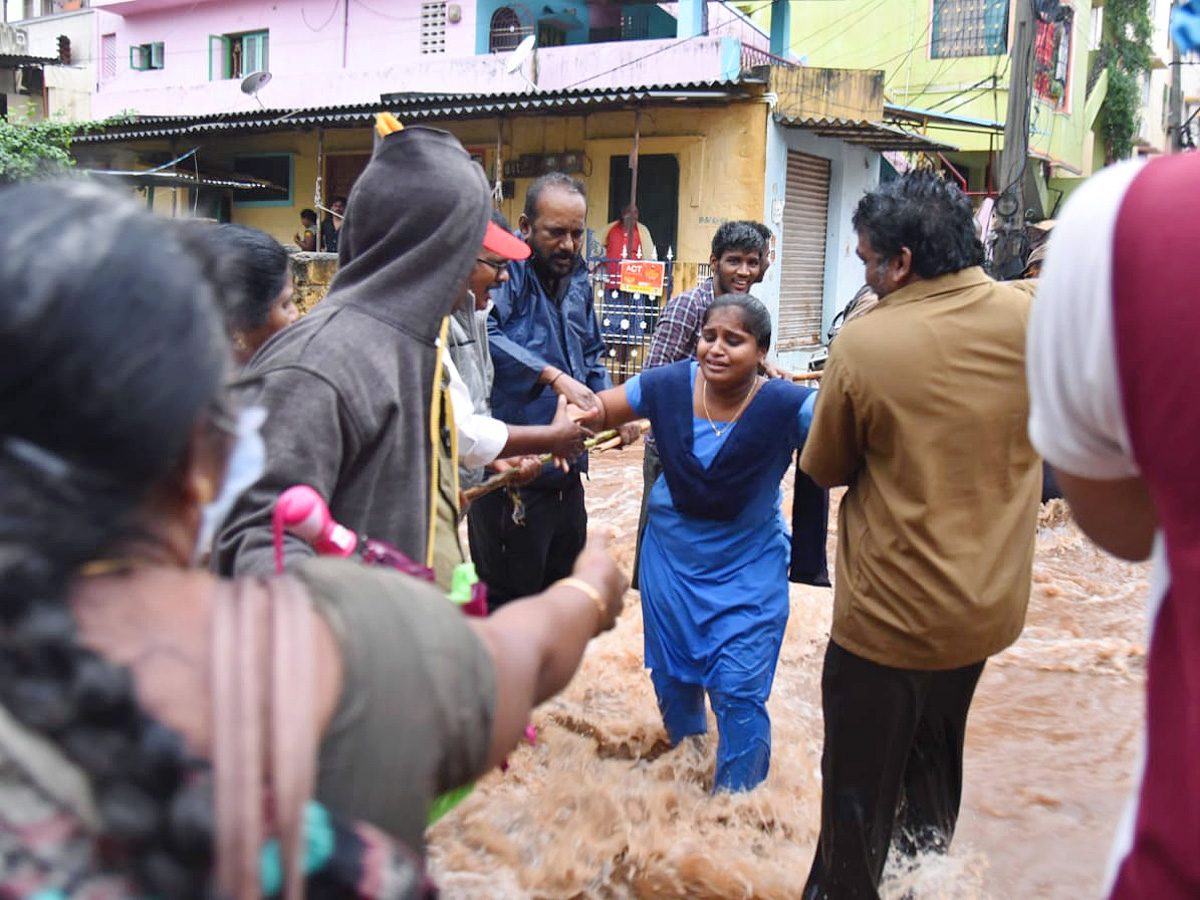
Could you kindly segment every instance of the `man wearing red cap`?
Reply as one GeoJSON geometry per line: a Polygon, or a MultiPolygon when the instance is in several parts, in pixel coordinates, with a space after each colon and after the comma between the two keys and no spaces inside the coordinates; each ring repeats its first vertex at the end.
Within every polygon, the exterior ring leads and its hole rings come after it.
{"type": "MultiPolygon", "coordinates": [[[[510,279],[498,289],[488,320],[488,335],[496,373],[491,399],[493,414],[507,423],[539,425],[552,421],[564,400],[586,410],[596,405],[595,392],[612,386],[603,359],[605,348],[593,304],[592,285],[583,256],[586,239],[586,193],[582,184],[564,173],[548,173],[530,184],[519,224],[530,258],[509,266],[510,279]]],[[[479,497],[468,513],[471,556],[489,590],[489,604],[493,609],[515,598],[539,591],[570,572],[570,566],[586,542],[587,518],[581,474],[587,471],[587,455],[580,454],[565,471],[548,471],[519,490],[519,501],[505,491],[479,497]]],[[[622,438],[633,441],[639,433],[635,424],[622,438]]]]}
{"type": "MultiPolygon", "coordinates": [[[[508,262],[528,258],[531,249],[495,221],[497,214],[493,211],[493,221],[488,223],[476,263],[450,320],[441,360],[457,439],[458,481],[456,486],[450,472],[441,471],[432,567],[440,582],[448,586],[456,567],[466,560],[457,534],[460,511],[457,494],[463,487],[462,471],[466,469],[468,483],[477,483],[474,474],[501,458],[548,452],[567,461],[583,453],[584,431],[566,415],[566,398],[560,398],[553,420],[545,424],[511,425],[492,417],[485,398],[482,404],[460,373],[457,362],[462,362],[472,383],[479,384],[481,364],[485,372],[491,365],[486,339],[486,321],[474,323],[474,328],[483,330],[483,344],[463,346],[461,311],[475,313],[476,299],[481,296],[486,307],[491,284],[507,282],[508,262]]],[[[452,456],[447,446],[445,459],[452,456]]]]}
{"type": "Polygon", "coordinates": [[[508,262],[527,259],[531,252],[529,246],[510,232],[502,214],[494,210],[476,264],[468,281],[468,293],[452,313],[445,364],[449,378],[458,437],[461,488],[482,482],[484,468],[499,459],[530,454],[552,453],[559,458],[571,459],[583,452],[583,430],[568,417],[565,410],[566,400],[562,398],[553,420],[547,425],[509,425],[491,416],[490,396],[494,370],[488,346],[486,319],[492,287],[508,282],[508,262]]]}

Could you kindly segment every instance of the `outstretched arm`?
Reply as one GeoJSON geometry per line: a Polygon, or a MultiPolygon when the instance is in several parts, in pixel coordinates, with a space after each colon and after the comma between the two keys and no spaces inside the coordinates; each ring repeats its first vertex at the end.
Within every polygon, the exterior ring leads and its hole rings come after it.
{"type": "Polygon", "coordinates": [[[602,391],[595,395],[598,402],[594,409],[584,410],[574,406],[568,407],[568,414],[585,427],[595,432],[617,428],[640,417],[632,408],[628,400],[625,385],[617,387],[602,391]]]}

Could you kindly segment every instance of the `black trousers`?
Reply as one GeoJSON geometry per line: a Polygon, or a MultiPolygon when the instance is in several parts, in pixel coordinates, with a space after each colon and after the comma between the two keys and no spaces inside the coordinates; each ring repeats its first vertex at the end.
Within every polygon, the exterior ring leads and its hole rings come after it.
{"type": "Polygon", "coordinates": [[[878,887],[893,837],[901,853],[912,856],[925,851],[947,851],[954,832],[961,800],[963,744],[968,710],[985,661],[945,672],[898,669],[872,663],[829,641],[822,676],[824,725],[822,823],[817,849],[803,896],[805,900],[879,900],[878,887]]]}
{"type": "Polygon", "coordinates": [[[648,516],[648,500],[651,489],[662,471],[661,461],[653,445],[647,444],[644,447],[643,476],[643,491],[640,509],[631,586],[634,590],[640,590],[639,584],[640,554],[643,536],[648,516]]]}
{"type": "Polygon", "coordinates": [[[494,491],[475,500],[467,512],[470,552],[480,578],[488,587],[489,612],[512,600],[539,593],[555,581],[570,574],[576,559],[586,542],[587,520],[583,488],[579,473],[573,472],[561,490],[519,489],[524,508],[524,525],[513,522],[513,502],[507,490],[494,491]]]}

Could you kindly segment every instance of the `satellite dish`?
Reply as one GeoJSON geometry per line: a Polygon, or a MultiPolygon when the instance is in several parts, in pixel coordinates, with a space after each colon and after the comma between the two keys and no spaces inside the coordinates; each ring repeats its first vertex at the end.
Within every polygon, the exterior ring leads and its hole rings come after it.
{"type": "Polygon", "coordinates": [[[508,74],[513,74],[520,70],[531,55],[536,45],[536,35],[530,34],[522,40],[506,62],[505,69],[508,74]]]}
{"type": "Polygon", "coordinates": [[[271,81],[272,76],[269,71],[264,70],[252,72],[242,79],[240,86],[242,93],[256,97],[261,108],[262,103],[258,96],[258,92],[271,81]]]}

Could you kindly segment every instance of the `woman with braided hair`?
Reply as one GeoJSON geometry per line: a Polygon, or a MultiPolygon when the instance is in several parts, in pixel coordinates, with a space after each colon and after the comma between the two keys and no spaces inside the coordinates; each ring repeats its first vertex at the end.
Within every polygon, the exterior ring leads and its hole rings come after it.
{"type": "Polygon", "coordinates": [[[233,362],[204,266],[182,235],[125,200],[84,183],[48,183],[0,190],[0,542],[0,898],[248,898],[284,890],[288,897],[419,896],[419,869],[399,847],[418,848],[430,800],[497,764],[521,737],[531,707],[566,686],[591,635],[613,624],[626,584],[602,545],[584,550],[570,578],[481,622],[467,622],[435,589],[393,572],[328,559],[314,560],[285,578],[224,581],[191,567],[232,492],[254,472],[226,471],[229,458],[254,461],[253,412],[227,408],[222,387],[233,362]],[[390,889],[365,893],[372,876],[390,889]],[[369,870],[382,858],[389,872],[369,870]]]}

